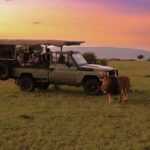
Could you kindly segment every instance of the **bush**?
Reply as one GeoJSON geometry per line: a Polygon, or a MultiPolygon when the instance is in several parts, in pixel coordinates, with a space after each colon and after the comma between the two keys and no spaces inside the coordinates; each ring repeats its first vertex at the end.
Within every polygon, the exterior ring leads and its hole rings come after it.
{"type": "Polygon", "coordinates": [[[150,58],[148,58],[147,61],[150,61],[150,58]]]}
{"type": "Polygon", "coordinates": [[[144,55],[139,55],[136,57],[140,60],[144,59],[144,55]]]}
{"type": "Polygon", "coordinates": [[[94,53],[90,52],[85,52],[83,55],[83,56],[89,64],[95,64],[96,62],[96,57],[94,53]]]}
{"type": "Polygon", "coordinates": [[[97,59],[97,62],[96,63],[101,65],[106,66],[108,65],[108,61],[105,59],[97,59]]]}

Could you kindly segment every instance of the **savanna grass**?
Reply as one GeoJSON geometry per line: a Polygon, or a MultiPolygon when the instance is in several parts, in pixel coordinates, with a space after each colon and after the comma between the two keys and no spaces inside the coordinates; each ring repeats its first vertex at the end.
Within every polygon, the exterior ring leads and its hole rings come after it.
{"type": "Polygon", "coordinates": [[[150,150],[150,77],[149,79],[150,71],[150,62],[124,61],[109,62],[110,66],[118,67],[120,75],[128,75],[131,80],[132,86],[132,92],[129,97],[129,101],[125,103],[119,103],[116,96],[113,103],[109,106],[106,95],[98,96],[86,96],[81,88],[62,86],[60,90],[56,91],[51,87],[46,91],[36,91],[32,93],[22,93],[16,85],[11,81],[0,82],[0,149],[10,149],[14,150],[31,149],[39,150],[43,149],[48,150],[150,150]]]}

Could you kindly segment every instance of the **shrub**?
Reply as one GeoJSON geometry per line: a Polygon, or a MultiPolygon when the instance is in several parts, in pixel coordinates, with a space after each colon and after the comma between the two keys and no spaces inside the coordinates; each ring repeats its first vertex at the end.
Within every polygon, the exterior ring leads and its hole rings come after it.
{"type": "Polygon", "coordinates": [[[108,61],[105,59],[97,59],[96,63],[101,65],[106,66],[108,65],[108,61]]]}
{"type": "Polygon", "coordinates": [[[96,62],[96,57],[94,53],[90,52],[85,52],[83,55],[83,56],[89,64],[95,64],[96,62]]]}

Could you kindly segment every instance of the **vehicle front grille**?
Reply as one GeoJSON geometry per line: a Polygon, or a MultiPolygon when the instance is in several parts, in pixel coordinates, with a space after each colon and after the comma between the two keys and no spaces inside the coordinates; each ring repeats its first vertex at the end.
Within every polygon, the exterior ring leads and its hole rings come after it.
{"type": "Polygon", "coordinates": [[[112,70],[108,72],[109,74],[109,76],[119,76],[116,74],[118,74],[116,70],[112,70]]]}

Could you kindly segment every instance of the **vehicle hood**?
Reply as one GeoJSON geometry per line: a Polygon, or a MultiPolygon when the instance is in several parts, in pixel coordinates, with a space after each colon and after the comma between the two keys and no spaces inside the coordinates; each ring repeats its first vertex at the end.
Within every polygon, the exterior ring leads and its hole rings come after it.
{"type": "Polygon", "coordinates": [[[84,64],[86,65],[82,65],[81,68],[86,69],[95,70],[102,71],[106,71],[117,70],[115,68],[111,67],[105,66],[94,64],[84,64]]]}

